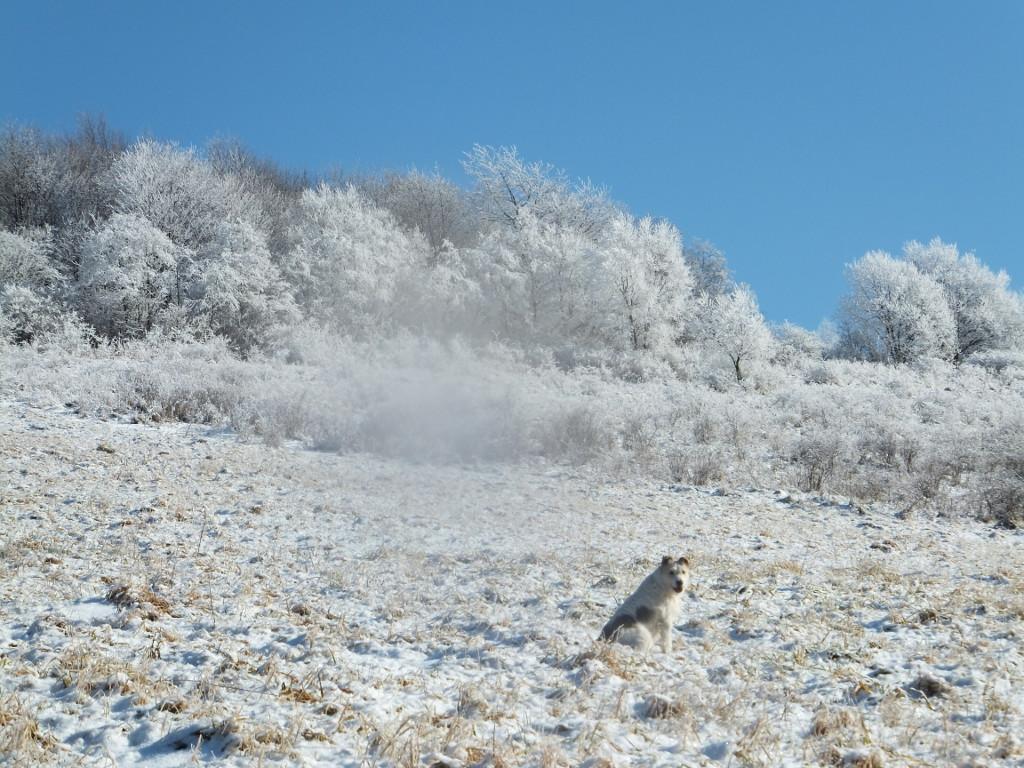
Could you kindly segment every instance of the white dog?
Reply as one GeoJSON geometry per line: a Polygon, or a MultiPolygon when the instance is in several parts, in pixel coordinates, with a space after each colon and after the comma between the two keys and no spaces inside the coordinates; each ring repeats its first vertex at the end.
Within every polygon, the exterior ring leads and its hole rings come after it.
{"type": "Polygon", "coordinates": [[[672,645],[671,630],[681,611],[680,599],[690,580],[690,564],[686,557],[674,558],[665,556],[656,570],[647,576],[634,593],[625,600],[602,630],[600,638],[624,644],[644,652],[648,652],[656,640],[665,653],[670,653],[672,645]]]}

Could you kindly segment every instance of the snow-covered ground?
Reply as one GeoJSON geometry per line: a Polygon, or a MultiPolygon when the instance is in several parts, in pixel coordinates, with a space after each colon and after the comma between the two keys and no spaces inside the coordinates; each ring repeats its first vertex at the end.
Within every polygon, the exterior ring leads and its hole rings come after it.
{"type": "Polygon", "coordinates": [[[0,411],[0,763],[183,766],[191,763],[432,766],[965,765],[1024,764],[1023,537],[967,519],[900,518],[890,509],[768,489],[726,493],[541,465],[436,466],[246,443],[229,434],[186,425],[141,425],[82,418],[63,408],[40,408],[7,399],[0,411]],[[641,655],[593,642],[605,619],[664,554],[687,554],[695,574],[670,654],[641,655]]]}

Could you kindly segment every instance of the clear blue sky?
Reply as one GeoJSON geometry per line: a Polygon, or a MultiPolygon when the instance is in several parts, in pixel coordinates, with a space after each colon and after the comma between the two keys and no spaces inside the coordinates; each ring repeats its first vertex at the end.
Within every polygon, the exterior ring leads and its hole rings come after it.
{"type": "Polygon", "coordinates": [[[790,319],[812,327],[833,311],[843,290],[842,266],[872,248],[898,251],[904,241],[942,236],[1024,282],[1024,2],[1009,0],[978,2],[842,2],[838,0],[720,2],[225,2],[12,2],[4,3],[0,32],[0,121],[27,122],[49,130],[71,128],[79,112],[103,113],[115,128],[199,145],[212,136],[232,136],[286,165],[312,169],[434,168],[461,179],[458,160],[473,143],[518,145],[524,157],[545,160],[606,185],[635,212],[668,217],[688,236],[711,240],[724,250],[738,278],[753,285],[769,320],[790,319]]]}

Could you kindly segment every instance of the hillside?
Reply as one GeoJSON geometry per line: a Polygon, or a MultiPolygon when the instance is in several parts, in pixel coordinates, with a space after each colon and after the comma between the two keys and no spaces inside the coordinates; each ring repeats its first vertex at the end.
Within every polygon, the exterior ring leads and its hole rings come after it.
{"type": "Polygon", "coordinates": [[[777,489],[718,491],[535,461],[494,465],[426,464],[359,454],[311,452],[292,442],[273,449],[216,428],[84,418],[61,406],[42,407],[8,397],[0,406],[0,505],[3,509],[0,621],[0,749],[20,765],[102,763],[166,766],[200,762],[330,765],[978,765],[1023,759],[1020,629],[1024,606],[1021,535],[966,518],[944,519],[824,496],[777,489]],[[686,553],[696,565],[672,654],[644,657],[592,641],[614,607],[665,553],[686,553]]]}

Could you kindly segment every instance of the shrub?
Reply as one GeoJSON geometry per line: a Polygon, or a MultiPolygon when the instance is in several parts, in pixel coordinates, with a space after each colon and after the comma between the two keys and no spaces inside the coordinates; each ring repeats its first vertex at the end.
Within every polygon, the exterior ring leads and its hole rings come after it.
{"type": "Polygon", "coordinates": [[[981,482],[979,517],[983,520],[994,523],[1002,527],[1013,529],[1024,527],[1024,472],[1007,469],[1003,469],[986,475],[981,482]]]}
{"type": "Polygon", "coordinates": [[[541,451],[544,456],[557,460],[566,460],[576,464],[584,463],[608,452],[611,446],[615,442],[613,432],[593,407],[585,405],[579,405],[553,415],[541,429],[540,438],[541,451]]]}
{"type": "Polygon", "coordinates": [[[668,464],[669,475],[674,482],[680,482],[698,486],[706,486],[717,482],[725,477],[724,463],[720,452],[713,449],[699,449],[689,452],[679,452],[669,457],[668,464]]]}
{"type": "Polygon", "coordinates": [[[58,332],[64,327],[64,311],[53,299],[28,287],[9,284],[0,289],[0,341],[18,344],[26,344],[46,335],[58,332]]]}
{"type": "Polygon", "coordinates": [[[821,492],[834,475],[841,453],[841,443],[839,437],[829,432],[821,431],[801,437],[796,446],[793,458],[798,468],[798,480],[800,487],[804,490],[821,492]]]}
{"type": "Polygon", "coordinates": [[[808,384],[817,384],[821,385],[828,384],[838,384],[839,382],[831,367],[826,364],[822,363],[808,366],[804,373],[804,382],[808,384]]]}
{"type": "Polygon", "coordinates": [[[622,430],[622,442],[623,448],[641,456],[648,456],[654,452],[657,443],[658,431],[658,425],[656,419],[649,415],[632,415],[627,418],[622,430]]]}

